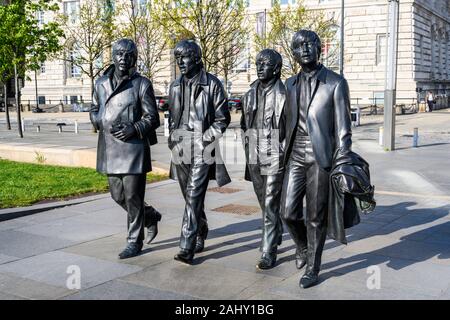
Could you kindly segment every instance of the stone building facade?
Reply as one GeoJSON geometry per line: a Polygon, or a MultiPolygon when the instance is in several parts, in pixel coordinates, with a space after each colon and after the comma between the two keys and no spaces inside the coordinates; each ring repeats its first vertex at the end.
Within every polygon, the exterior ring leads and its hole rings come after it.
{"type": "MultiPolygon", "coordinates": [[[[440,96],[438,104],[447,107],[447,95],[450,95],[450,0],[400,0],[397,96],[398,103],[413,104],[417,98],[423,99],[427,90],[431,90],[440,96]]],[[[386,42],[388,0],[345,0],[344,27],[344,74],[349,83],[353,104],[382,104],[385,80],[386,42]]],[[[47,61],[37,75],[38,85],[38,93],[41,102],[52,103],[62,100],[65,104],[82,99],[86,101],[90,101],[89,80],[80,75],[63,61],[47,61]]],[[[242,57],[230,76],[227,88],[232,96],[244,93],[256,78],[256,71],[252,57],[256,56],[252,36],[249,36],[247,48],[241,53],[242,57]]],[[[169,49],[160,62],[166,66],[153,79],[156,95],[165,95],[171,82],[178,73],[169,49]]],[[[272,0],[248,0],[248,23],[254,26],[255,33],[259,28],[269,28],[264,22],[272,5],[272,0]]],[[[304,4],[311,10],[324,10],[327,15],[335,18],[339,28],[341,13],[341,0],[304,0],[304,4]]],[[[36,100],[34,74],[30,74],[31,81],[27,81],[22,92],[24,102],[28,100],[32,103],[36,100]]],[[[64,0],[63,9],[71,8],[76,11],[76,1],[64,0]]],[[[296,0],[281,0],[282,5],[295,4],[296,0]]],[[[334,63],[330,66],[325,58],[324,64],[338,71],[339,66],[334,63]]],[[[334,38],[332,45],[339,44],[339,38],[334,38]]],[[[52,19],[46,15],[43,19],[52,19]]],[[[337,30],[337,37],[341,33],[337,30]]]]}

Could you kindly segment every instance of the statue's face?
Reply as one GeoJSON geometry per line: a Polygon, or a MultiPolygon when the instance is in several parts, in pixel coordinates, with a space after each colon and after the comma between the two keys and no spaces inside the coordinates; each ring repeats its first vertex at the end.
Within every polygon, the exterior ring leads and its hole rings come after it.
{"type": "Polygon", "coordinates": [[[127,50],[127,48],[122,47],[118,47],[113,50],[113,62],[115,66],[115,68],[121,72],[127,72],[134,66],[135,62],[135,55],[133,51],[127,50]]]}
{"type": "Polygon", "coordinates": [[[265,82],[269,81],[274,78],[277,73],[277,68],[274,62],[269,59],[266,57],[262,57],[257,59],[256,63],[257,75],[259,80],[263,82],[265,82]]]}
{"type": "Polygon", "coordinates": [[[198,69],[199,63],[197,60],[190,52],[186,51],[182,51],[180,54],[176,54],[175,56],[177,63],[177,64],[182,75],[190,75],[198,69]]]}
{"type": "Polygon", "coordinates": [[[318,62],[319,56],[318,48],[313,37],[312,36],[300,36],[299,40],[296,45],[293,49],[293,53],[296,60],[300,65],[314,64],[318,62]]]}

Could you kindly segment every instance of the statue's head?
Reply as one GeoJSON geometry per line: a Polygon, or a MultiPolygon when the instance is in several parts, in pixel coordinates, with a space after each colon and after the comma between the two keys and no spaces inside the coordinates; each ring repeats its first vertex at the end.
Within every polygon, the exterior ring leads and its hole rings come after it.
{"type": "Polygon", "coordinates": [[[131,68],[135,67],[138,55],[137,47],[134,42],[130,39],[121,39],[113,44],[112,50],[113,62],[117,71],[124,73],[127,73],[131,68]]]}
{"type": "Polygon", "coordinates": [[[178,42],[174,50],[174,55],[181,73],[189,77],[196,74],[203,66],[202,59],[202,54],[201,49],[195,41],[191,40],[183,40],[178,42]]]}
{"type": "Polygon", "coordinates": [[[276,51],[271,49],[263,49],[256,57],[256,67],[257,71],[258,79],[264,83],[269,81],[275,78],[279,79],[281,75],[282,63],[282,58],[280,54],[276,51]]]}
{"type": "Polygon", "coordinates": [[[321,52],[321,42],[319,36],[314,32],[310,30],[300,30],[294,34],[291,45],[291,49],[296,61],[301,65],[311,65],[318,64],[321,52]]]}

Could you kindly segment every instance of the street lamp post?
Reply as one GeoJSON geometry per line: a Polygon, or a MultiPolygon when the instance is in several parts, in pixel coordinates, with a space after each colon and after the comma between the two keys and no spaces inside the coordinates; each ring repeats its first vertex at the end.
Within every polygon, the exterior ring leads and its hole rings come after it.
{"type": "Polygon", "coordinates": [[[395,150],[395,113],[396,93],[397,71],[398,41],[399,8],[399,0],[388,0],[388,13],[387,42],[386,69],[385,84],[384,107],[384,135],[383,139],[384,143],[384,150],[389,151],[395,150]]]}
{"type": "Polygon", "coordinates": [[[340,36],[340,75],[343,76],[344,60],[344,13],[345,15],[344,8],[344,0],[341,0],[341,17],[340,36]]]}

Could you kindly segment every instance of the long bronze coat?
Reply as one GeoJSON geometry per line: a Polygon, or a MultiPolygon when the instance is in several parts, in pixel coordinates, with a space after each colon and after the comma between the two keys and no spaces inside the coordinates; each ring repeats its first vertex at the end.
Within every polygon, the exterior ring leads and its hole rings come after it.
{"type": "Polygon", "coordinates": [[[114,67],[110,67],[105,74],[96,81],[93,97],[93,103],[90,113],[91,122],[99,132],[97,154],[97,171],[106,174],[140,174],[151,171],[150,145],[157,143],[155,130],[160,126],[159,116],[156,105],[156,101],[151,81],[135,72],[118,84],[113,91],[112,78],[114,71],[114,67]],[[114,137],[110,132],[113,124],[133,124],[137,132],[136,136],[126,141],[122,141],[114,137]]]}
{"type": "MultiPolygon", "coordinates": [[[[315,79],[311,84],[311,99],[307,108],[307,127],[316,161],[318,162],[319,166],[325,169],[331,169],[333,156],[336,149],[340,149],[343,151],[351,149],[351,124],[349,91],[347,81],[341,76],[323,66],[315,79]]],[[[288,93],[286,101],[286,117],[287,121],[286,132],[286,150],[284,163],[287,163],[295,137],[294,133],[298,123],[298,99],[296,89],[300,74],[286,80],[286,89],[288,93]]]]}
{"type": "MultiPolygon", "coordinates": [[[[197,113],[197,117],[202,123],[203,140],[211,143],[215,138],[217,141],[225,131],[230,122],[230,115],[228,105],[228,101],[223,87],[220,81],[213,75],[207,72],[202,69],[197,83],[192,89],[194,93],[194,98],[191,102],[197,113]]],[[[175,129],[179,129],[183,112],[181,88],[181,84],[182,78],[180,77],[171,84],[169,92],[169,147],[172,148],[171,136],[175,129]]],[[[221,157],[219,150],[216,150],[215,157],[215,163],[210,165],[210,180],[216,180],[219,186],[225,185],[231,181],[224,163],[221,157]]],[[[177,180],[177,177],[173,162],[171,162],[170,175],[171,178],[177,180]]]]}

